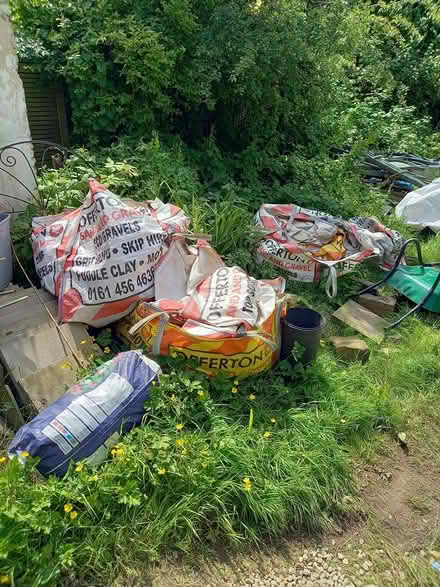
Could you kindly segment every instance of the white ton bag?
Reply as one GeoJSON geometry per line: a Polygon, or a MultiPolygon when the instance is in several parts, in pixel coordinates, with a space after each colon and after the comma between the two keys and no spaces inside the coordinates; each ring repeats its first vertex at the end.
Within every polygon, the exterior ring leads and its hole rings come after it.
{"type": "Polygon", "coordinates": [[[64,322],[81,322],[98,327],[104,326],[127,315],[141,299],[154,299],[155,267],[168,249],[168,235],[186,231],[190,221],[180,208],[170,204],[165,204],[158,199],[146,202],[125,202],[95,180],[91,178],[87,197],[80,208],[55,216],[33,218],[32,243],[35,267],[43,287],[58,298],[58,318],[64,322]]]}
{"type": "Polygon", "coordinates": [[[395,212],[396,216],[402,219],[406,224],[420,230],[428,226],[435,233],[440,232],[440,177],[428,185],[408,193],[395,208],[395,212]]]}

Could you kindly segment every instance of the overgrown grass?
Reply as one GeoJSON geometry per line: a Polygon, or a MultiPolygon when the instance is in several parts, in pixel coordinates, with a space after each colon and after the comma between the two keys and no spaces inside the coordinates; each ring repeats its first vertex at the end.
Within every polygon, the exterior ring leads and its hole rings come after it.
{"type": "MultiPolygon", "coordinates": [[[[32,460],[22,469],[14,462],[0,464],[0,570],[18,585],[52,585],[62,576],[69,576],[72,583],[105,584],[139,560],[155,560],[170,548],[188,552],[203,545],[230,544],[252,544],[291,530],[314,532],[327,528],[332,519],[346,515],[343,497],[355,491],[351,463],[376,435],[392,433],[409,427],[414,409],[438,397],[440,377],[440,335],[434,315],[422,314],[410,319],[399,328],[400,343],[391,342],[388,334],[381,346],[369,341],[371,356],[367,365],[338,362],[329,343],[324,340],[317,360],[304,371],[283,363],[268,373],[239,382],[207,378],[172,359],[165,359],[162,383],[152,389],[144,424],[123,438],[120,454],[95,470],[85,466],[79,471],[72,468],[65,480],[36,478],[32,460]],[[63,507],[69,503],[78,515],[73,521],[63,507]]],[[[297,190],[292,183],[274,187],[272,194],[263,183],[254,190],[234,182],[205,193],[194,170],[178,145],[164,150],[156,139],[131,151],[123,145],[91,157],[104,183],[119,194],[140,199],[159,197],[182,206],[193,219],[192,230],[211,233],[214,245],[229,264],[238,264],[257,277],[274,277],[278,269],[255,261],[256,234],[251,223],[260,202],[293,202],[343,214],[370,213],[411,235],[398,221],[380,217],[385,196],[362,187],[346,161],[310,161],[311,168],[298,156],[285,164],[304,186],[297,190]]],[[[43,174],[41,194],[49,199],[49,212],[80,203],[90,171],[73,159],[66,170],[43,174]]],[[[329,302],[323,289],[289,281],[287,290],[298,295],[298,302],[331,313],[360,285],[348,276],[340,279],[338,299],[329,302]]],[[[424,241],[423,248],[428,259],[440,258],[440,239],[436,237],[424,241]]],[[[358,333],[331,319],[324,335],[358,333]]],[[[14,236],[24,244],[29,225],[25,218],[14,236]]],[[[378,271],[362,267],[358,275],[371,277],[378,271]]],[[[408,306],[403,300],[397,312],[404,312],[408,306]]]]}
{"type": "Polygon", "coordinates": [[[4,466],[0,475],[1,493],[7,497],[1,508],[3,552],[8,552],[1,571],[14,575],[18,585],[43,584],[44,577],[55,579],[60,571],[104,584],[136,560],[157,559],[166,548],[188,551],[197,544],[256,542],[265,537],[279,535],[289,529],[313,531],[325,528],[332,517],[344,515],[343,497],[353,491],[349,454],[374,433],[404,429],[408,415],[400,406],[437,392],[440,375],[440,333],[415,317],[402,329],[403,341],[391,348],[391,355],[382,352],[388,345],[374,346],[368,365],[338,363],[329,347],[324,346],[316,362],[303,373],[283,364],[269,373],[234,384],[231,380],[211,380],[171,359],[163,361],[165,373],[160,384],[152,389],[144,425],[132,431],[122,442],[122,454],[95,470],[85,466],[80,472],[72,468],[65,480],[34,481],[31,462],[23,471],[14,463],[4,466]],[[72,521],[63,509],[67,502],[80,514],[72,521]]]}

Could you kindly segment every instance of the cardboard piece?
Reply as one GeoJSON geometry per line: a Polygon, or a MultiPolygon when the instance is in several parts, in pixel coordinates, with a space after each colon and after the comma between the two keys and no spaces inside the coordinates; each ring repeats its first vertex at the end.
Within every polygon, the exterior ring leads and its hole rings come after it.
{"type": "MultiPolygon", "coordinates": [[[[64,324],[60,326],[63,337],[33,290],[17,288],[16,292],[3,299],[8,299],[15,295],[22,297],[24,291],[30,298],[19,304],[0,310],[0,357],[11,380],[20,407],[26,406],[31,413],[41,411],[65,392],[70,385],[76,382],[78,366],[72,355],[70,346],[84,365],[91,354],[101,354],[99,347],[91,342],[85,325],[77,323],[64,324]],[[64,337],[68,340],[69,345],[65,342],[64,337]],[[80,344],[85,340],[87,344],[80,344]]],[[[55,298],[46,292],[37,290],[56,319],[57,313],[57,303],[55,298]]]]}

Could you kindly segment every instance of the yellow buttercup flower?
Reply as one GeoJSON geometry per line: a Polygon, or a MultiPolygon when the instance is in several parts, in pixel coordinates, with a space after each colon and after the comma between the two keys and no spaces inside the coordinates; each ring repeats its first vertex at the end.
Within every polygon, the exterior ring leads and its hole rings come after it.
{"type": "Polygon", "coordinates": [[[81,462],[80,464],[76,465],[75,470],[77,472],[81,472],[83,470],[84,466],[81,462]]]}
{"type": "Polygon", "coordinates": [[[103,351],[103,352],[107,354],[111,353],[111,351],[110,347],[106,346],[103,351]]]}
{"type": "Polygon", "coordinates": [[[252,394],[249,394],[248,398],[250,401],[254,401],[256,398],[256,396],[255,395],[251,393],[252,394]]]}
{"type": "Polygon", "coordinates": [[[243,489],[246,491],[250,491],[252,486],[252,484],[249,478],[248,477],[244,477],[246,478],[243,478],[243,489]]]}
{"type": "Polygon", "coordinates": [[[73,505],[70,503],[66,503],[64,506],[64,511],[67,513],[71,512],[73,509],[73,505]]]}
{"type": "Polygon", "coordinates": [[[182,438],[178,438],[176,441],[176,446],[179,447],[183,447],[183,446],[185,442],[186,441],[182,438]]]}
{"type": "Polygon", "coordinates": [[[201,390],[197,392],[199,393],[198,394],[201,399],[203,399],[205,396],[205,392],[201,390]]]}
{"type": "Polygon", "coordinates": [[[235,386],[238,386],[239,384],[239,383],[238,379],[235,379],[233,383],[234,383],[235,386]]]}
{"type": "Polygon", "coordinates": [[[30,456],[29,452],[27,451],[22,451],[20,454],[21,457],[26,458],[30,456]]]}
{"type": "Polygon", "coordinates": [[[276,423],[276,418],[272,417],[271,419],[271,423],[274,424],[276,423]]]}
{"type": "Polygon", "coordinates": [[[234,394],[238,392],[238,388],[236,387],[232,387],[231,392],[234,394]]]}
{"type": "Polygon", "coordinates": [[[97,481],[98,479],[98,475],[96,474],[89,476],[88,480],[91,481],[97,481]]]}
{"type": "Polygon", "coordinates": [[[0,457],[0,464],[2,464],[6,462],[7,458],[5,457],[0,457]]]}
{"type": "Polygon", "coordinates": [[[167,471],[166,470],[165,468],[161,468],[158,470],[158,474],[161,475],[165,475],[167,471]]]}
{"type": "Polygon", "coordinates": [[[119,447],[119,449],[116,444],[116,447],[112,448],[111,453],[114,457],[118,457],[123,456],[124,452],[124,448],[123,447],[119,447]]]}
{"type": "Polygon", "coordinates": [[[172,400],[170,401],[175,401],[176,399],[176,395],[174,394],[172,394],[170,398],[172,400]]]}
{"type": "Polygon", "coordinates": [[[176,429],[177,431],[181,431],[184,427],[184,424],[180,423],[176,425],[176,429]]]}
{"type": "Polygon", "coordinates": [[[10,584],[10,579],[8,575],[0,575],[0,584],[10,584]]]}
{"type": "Polygon", "coordinates": [[[265,433],[264,431],[263,437],[266,439],[270,438],[272,435],[272,433],[268,431],[266,431],[265,433]]]}
{"type": "Polygon", "coordinates": [[[71,520],[74,520],[78,515],[79,514],[75,511],[71,511],[73,512],[70,512],[70,516],[71,520]]]}

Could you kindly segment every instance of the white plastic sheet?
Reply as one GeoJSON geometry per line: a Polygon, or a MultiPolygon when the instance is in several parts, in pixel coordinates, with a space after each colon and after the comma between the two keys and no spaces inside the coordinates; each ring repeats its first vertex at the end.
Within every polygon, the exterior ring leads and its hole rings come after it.
{"type": "Polygon", "coordinates": [[[420,230],[428,226],[432,231],[436,233],[440,232],[440,179],[437,179],[428,185],[408,193],[396,207],[395,212],[396,216],[400,218],[408,225],[420,230]]]}

